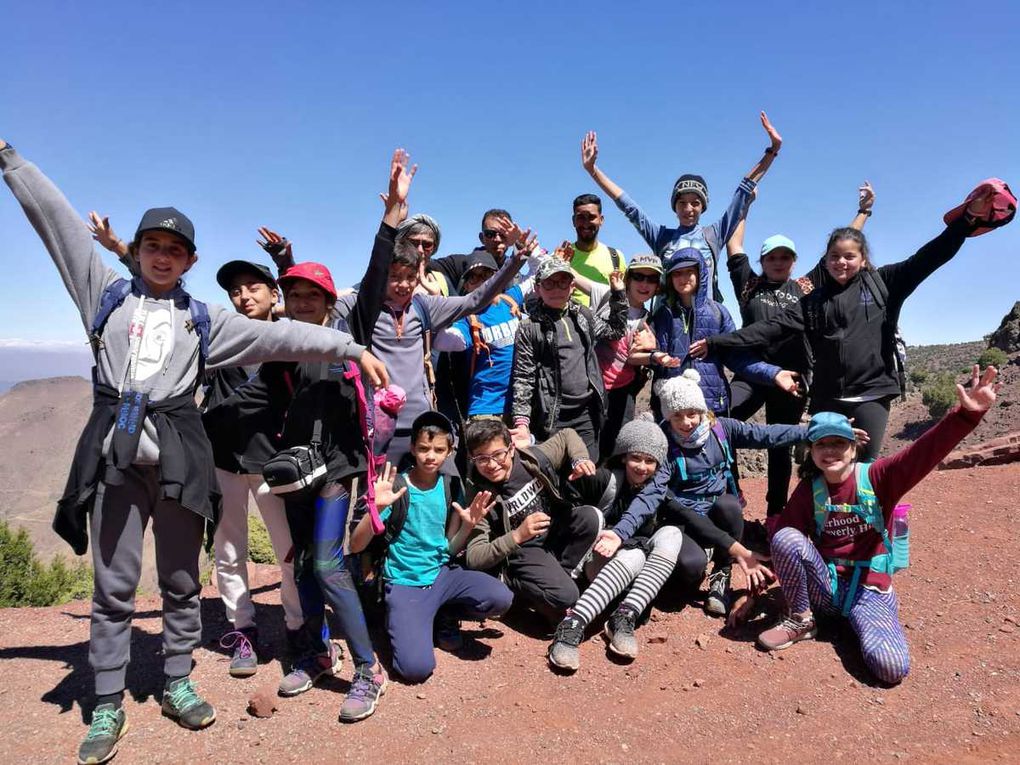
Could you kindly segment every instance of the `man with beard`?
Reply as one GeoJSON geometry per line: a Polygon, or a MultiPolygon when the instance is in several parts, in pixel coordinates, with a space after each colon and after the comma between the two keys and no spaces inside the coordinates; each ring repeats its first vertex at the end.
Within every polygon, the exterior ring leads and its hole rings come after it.
{"type": "MultiPolygon", "coordinates": [[[[594,194],[583,194],[573,199],[573,212],[572,221],[576,234],[576,239],[572,246],[570,262],[575,273],[593,282],[605,285],[609,285],[609,276],[613,271],[623,271],[623,261],[620,251],[608,246],[598,240],[598,234],[604,221],[601,198],[594,194]]],[[[575,287],[572,296],[573,300],[585,306],[591,305],[589,295],[575,287]]]]}

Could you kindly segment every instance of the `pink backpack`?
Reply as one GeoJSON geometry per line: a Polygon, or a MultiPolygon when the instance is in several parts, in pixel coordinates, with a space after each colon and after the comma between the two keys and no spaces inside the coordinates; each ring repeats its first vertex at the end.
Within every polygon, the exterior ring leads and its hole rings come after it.
{"type": "Polygon", "coordinates": [[[943,221],[948,224],[958,219],[963,215],[968,204],[973,200],[991,190],[994,192],[991,209],[987,217],[969,236],[977,236],[1009,223],[1015,215],[1017,207],[1017,199],[1005,182],[998,178],[991,178],[983,181],[969,194],[964,203],[946,213],[943,221]]]}

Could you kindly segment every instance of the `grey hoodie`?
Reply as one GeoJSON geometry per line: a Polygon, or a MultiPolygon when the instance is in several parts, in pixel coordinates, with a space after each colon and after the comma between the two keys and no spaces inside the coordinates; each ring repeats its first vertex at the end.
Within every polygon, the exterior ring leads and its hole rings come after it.
{"type": "MultiPolygon", "coordinates": [[[[95,367],[95,381],[115,389],[147,393],[152,402],[190,393],[195,389],[199,357],[199,339],[192,326],[184,289],[180,285],[169,294],[154,298],[141,278],[134,279],[132,293],[112,312],[103,331],[95,367]],[[130,328],[136,318],[144,328],[135,362],[131,364],[130,328]]],[[[60,191],[34,164],[27,162],[12,148],[0,150],[0,170],[52,258],[79,312],[86,331],[90,330],[104,290],[121,276],[106,266],[94,248],[89,230],[60,191]]],[[[312,361],[357,360],[365,349],[344,332],[305,323],[255,321],[220,306],[209,305],[210,339],[207,369],[255,364],[265,361],[312,361]]],[[[159,461],[154,427],[146,421],[135,462],[150,465],[159,461]]]]}

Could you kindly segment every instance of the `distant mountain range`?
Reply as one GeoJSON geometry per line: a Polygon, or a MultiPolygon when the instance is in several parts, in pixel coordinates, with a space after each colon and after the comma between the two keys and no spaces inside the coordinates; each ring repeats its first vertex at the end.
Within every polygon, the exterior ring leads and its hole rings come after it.
{"type": "Polygon", "coordinates": [[[28,380],[56,377],[78,376],[89,379],[92,363],[92,355],[88,346],[83,342],[40,342],[17,339],[0,339],[0,391],[6,391],[16,383],[28,380]]]}

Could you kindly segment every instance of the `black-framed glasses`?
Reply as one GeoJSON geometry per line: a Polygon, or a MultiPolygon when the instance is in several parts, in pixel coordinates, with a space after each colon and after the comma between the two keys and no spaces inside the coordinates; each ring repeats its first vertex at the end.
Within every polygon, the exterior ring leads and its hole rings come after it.
{"type": "Polygon", "coordinates": [[[492,464],[500,464],[513,449],[513,446],[493,452],[489,454],[483,454],[471,457],[470,460],[475,466],[482,466],[492,464]]]}
{"type": "Polygon", "coordinates": [[[660,280],[659,274],[655,273],[649,274],[645,274],[637,272],[629,272],[628,277],[633,281],[641,283],[658,284],[660,280]]]}

